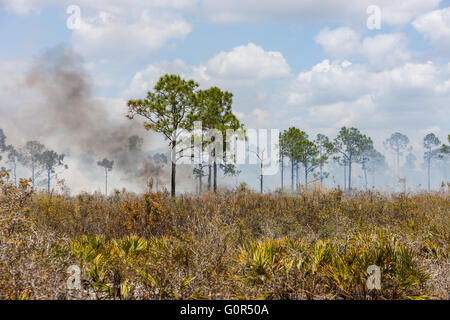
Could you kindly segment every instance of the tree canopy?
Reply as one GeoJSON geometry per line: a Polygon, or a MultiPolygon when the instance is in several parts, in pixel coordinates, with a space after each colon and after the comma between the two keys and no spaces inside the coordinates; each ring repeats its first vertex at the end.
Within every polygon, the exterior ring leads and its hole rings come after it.
{"type": "Polygon", "coordinates": [[[144,117],[144,129],[162,133],[169,142],[172,151],[171,195],[175,197],[176,187],[176,169],[177,155],[176,151],[177,143],[181,142],[179,129],[191,130],[195,119],[196,104],[195,89],[199,86],[194,80],[185,80],[177,75],[166,75],[160,78],[152,91],[148,91],[146,99],[129,100],[127,104],[128,108],[127,118],[132,119],[136,116],[144,117]]]}
{"type": "Polygon", "coordinates": [[[373,148],[373,143],[371,138],[361,133],[358,129],[353,127],[351,128],[342,127],[334,141],[335,150],[340,156],[344,162],[348,163],[349,172],[348,173],[348,190],[351,190],[352,163],[361,163],[363,159],[364,152],[373,148]]]}

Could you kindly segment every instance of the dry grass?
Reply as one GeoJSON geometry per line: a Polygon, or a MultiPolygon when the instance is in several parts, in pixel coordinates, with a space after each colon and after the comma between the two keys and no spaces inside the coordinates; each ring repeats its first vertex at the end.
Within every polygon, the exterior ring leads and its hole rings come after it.
{"type": "Polygon", "coordinates": [[[97,194],[82,194],[78,195],[33,193],[26,180],[18,187],[11,186],[5,175],[0,181],[0,299],[88,299],[97,298],[146,299],[426,299],[449,299],[449,223],[450,203],[448,191],[429,193],[384,195],[377,192],[362,192],[349,196],[338,190],[325,190],[315,187],[294,195],[279,193],[272,195],[259,195],[244,189],[195,197],[170,198],[167,194],[133,194],[120,191],[107,198],[97,194]],[[368,265],[378,265],[382,271],[382,290],[368,291],[366,284],[368,265]],[[82,290],[67,290],[67,268],[74,264],[80,266],[82,273],[82,290]]]}

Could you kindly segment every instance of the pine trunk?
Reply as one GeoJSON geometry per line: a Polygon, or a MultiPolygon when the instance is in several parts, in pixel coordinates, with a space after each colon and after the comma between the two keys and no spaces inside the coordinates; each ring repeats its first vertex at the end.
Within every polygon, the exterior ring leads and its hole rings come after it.
{"type": "Polygon", "coordinates": [[[351,191],[351,182],[352,166],[352,162],[350,158],[349,163],[349,175],[348,190],[350,194],[351,191]]]}
{"type": "Polygon", "coordinates": [[[176,140],[173,140],[172,143],[172,161],[171,180],[171,197],[175,197],[176,191],[176,148],[175,150],[176,144],[176,140]]]}
{"type": "Polygon", "coordinates": [[[50,170],[47,170],[47,190],[49,194],[50,192],[50,170]]]}
{"type": "Polygon", "coordinates": [[[214,159],[213,168],[213,173],[214,177],[213,182],[213,190],[215,194],[217,191],[217,164],[215,160],[214,159]]]}

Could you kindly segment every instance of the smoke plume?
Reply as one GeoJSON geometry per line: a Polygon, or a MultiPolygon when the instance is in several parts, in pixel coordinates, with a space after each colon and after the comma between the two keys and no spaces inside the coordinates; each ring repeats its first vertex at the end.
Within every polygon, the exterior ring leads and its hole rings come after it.
{"type": "Polygon", "coordinates": [[[94,97],[92,91],[93,81],[85,69],[82,59],[67,47],[60,46],[47,51],[34,60],[24,79],[22,87],[35,93],[36,99],[26,107],[22,107],[13,117],[15,132],[22,132],[25,140],[41,140],[50,147],[78,158],[78,169],[91,176],[99,174],[95,165],[96,161],[106,157],[115,160],[114,171],[120,171],[121,180],[129,181],[142,187],[147,183],[148,179],[158,175],[160,185],[167,183],[167,174],[161,166],[156,164],[147,152],[142,151],[143,137],[149,138],[149,133],[144,130],[140,121],[125,119],[126,107],[125,102],[119,107],[124,109],[117,112],[117,106],[107,104],[104,100],[94,97]]]}

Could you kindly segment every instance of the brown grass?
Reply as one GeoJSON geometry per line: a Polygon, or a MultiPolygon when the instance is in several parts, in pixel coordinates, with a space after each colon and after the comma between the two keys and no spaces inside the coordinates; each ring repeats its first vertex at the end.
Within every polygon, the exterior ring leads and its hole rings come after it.
{"type": "Polygon", "coordinates": [[[431,299],[449,299],[449,223],[450,203],[448,191],[429,193],[385,195],[377,192],[356,192],[351,197],[338,190],[324,190],[314,187],[294,195],[282,193],[259,195],[245,189],[200,196],[186,196],[173,199],[166,194],[134,194],[123,191],[106,198],[98,194],[82,194],[78,195],[33,193],[25,180],[17,187],[12,186],[5,175],[0,181],[0,299],[90,299],[94,298],[147,299],[431,299]],[[366,284],[368,265],[378,265],[382,272],[382,290],[368,290],[366,284]],[[78,290],[67,290],[67,267],[77,265],[81,268],[82,288],[78,290]]]}

